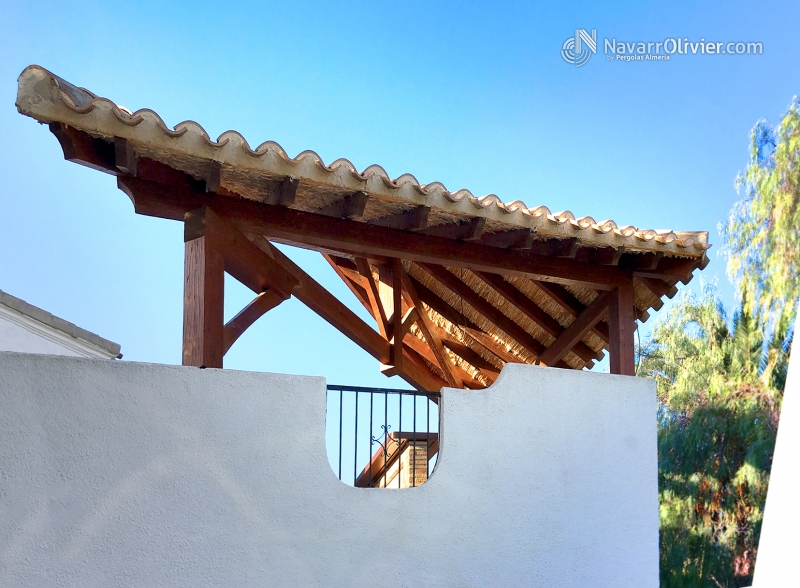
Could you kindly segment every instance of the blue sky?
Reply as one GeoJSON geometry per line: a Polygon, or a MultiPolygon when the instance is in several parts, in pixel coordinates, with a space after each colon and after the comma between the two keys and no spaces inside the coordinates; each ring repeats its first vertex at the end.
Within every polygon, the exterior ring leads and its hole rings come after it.
{"type": "MultiPolygon", "coordinates": [[[[392,175],[410,172],[423,182],[442,181],[449,189],[468,188],[477,195],[494,193],[503,198],[647,228],[710,231],[712,264],[702,273],[707,281],[717,279],[728,304],[734,293],[727,281],[716,228],[737,198],[732,181],[748,160],[748,132],[760,117],[776,123],[800,87],[795,44],[800,5],[791,2],[635,3],[606,9],[594,3],[399,3],[389,6],[354,3],[6,2],[0,28],[0,121],[4,134],[0,149],[4,189],[0,195],[0,288],[121,344],[126,361],[181,362],[183,232],[180,223],[137,216],[112,177],[64,161],[57,142],[47,129],[15,112],[16,76],[32,62],[131,109],[152,107],[171,125],[190,118],[201,123],[213,137],[228,129],[238,129],[252,145],[276,139],[290,155],[312,148],[327,162],[347,156],[359,169],[378,162],[392,175]],[[560,57],[560,47],[576,28],[597,29],[598,37],[630,41],[661,41],[667,37],[764,43],[763,56],[676,56],[669,62],[610,63],[599,53],[580,69],[569,65],[560,57]]],[[[332,382],[367,385],[400,385],[381,376],[375,361],[293,299],[267,314],[237,342],[226,357],[226,368],[324,375],[332,382]]],[[[294,250],[292,258],[364,317],[361,307],[317,254],[294,250]]],[[[249,292],[229,279],[226,292],[229,317],[249,300],[249,292]]]]}

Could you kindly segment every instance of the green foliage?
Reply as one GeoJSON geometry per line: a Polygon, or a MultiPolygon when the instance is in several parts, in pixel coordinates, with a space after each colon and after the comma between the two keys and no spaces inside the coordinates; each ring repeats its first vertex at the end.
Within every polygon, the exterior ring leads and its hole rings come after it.
{"type": "Polygon", "coordinates": [[[800,244],[797,238],[800,216],[800,103],[796,96],[778,127],[774,129],[765,121],[759,121],[750,134],[750,160],[748,168],[735,179],[737,191],[744,190],[744,198],[734,206],[726,223],[719,227],[726,245],[724,250],[728,259],[728,273],[748,302],[748,311],[768,322],[791,324],[800,296],[800,244]]]}
{"type": "Polygon", "coordinates": [[[736,180],[737,191],[744,189],[744,198],[734,206],[726,223],[720,226],[730,276],[738,288],[741,305],[730,321],[714,288],[705,288],[701,297],[684,292],[656,328],[639,356],[638,375],[656,378],[658,393],[661,587],[749,586],[752,580],[792,336],[790,327],[800,298],[800,244],[797,233],[800,222],[800,101],[795,98],[779,126],[773,129],[766,121],[758,121],[750,136],[751,157],[748,167],[736,180]]]}
{"type": "Polygon", "coordinates": [[[639,375],[657,379],[659,407],[659,462],[661,587],[750,586],[752,577],[782,394],[781,377],[788,363],[788,345],[765,345],[758,324],[743,305],[733,318],[730,329],[725,310],[714,289],[706,287],[701,298],[686,290],[654,331],[650,341],[640,353],[639,375]]]}

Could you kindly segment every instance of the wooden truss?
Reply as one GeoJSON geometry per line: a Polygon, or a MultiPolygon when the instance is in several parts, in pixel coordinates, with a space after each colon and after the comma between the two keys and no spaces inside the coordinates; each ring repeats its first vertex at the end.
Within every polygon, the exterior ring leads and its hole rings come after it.
{"type": "Polygon", "coordinates": [[[368,222],[359,222],[370,196],[362,192],[351,193],[316,211],[291,209],[299,186],[296,178],[278,178],[268,188],[263,202],[252,201],[220,186],[220,166],[212,161],[202,177],[185,173],[162,162],[140,156],[125,139],[103,140],[57,122],[49,126],[61,143],[65,158],[118,176],[118,187],[132,199],[136,213],[185,222],[185,278],[183,364],[221,369],[224,356],[240,335],[262,315],[294,296],[380,362],[385,375],[399,375],[418,389],[437,390],[444,386],[482,388],[493,382],[506,362],[525,362],[565,368],[587,367],[609,350],[611,373],[633,375],[635,321],[647,319],[647,307],[660,308],[662,296],[674,296],[676,281],[687,282],[696,268],[704,266],[708,258],[669,258],[653,253],[635,253],[620,249],[583,247],[574,239],[537,240],[527,230],[483,233],[485,219],[474,218],[455,224],[428,227],[429,207],[422,206],[368,222]],[[376,321],[377,330],[365,322],[277,249],[272,241],[318,250],[376,321]],[[224,275],[225,271],[254,291],[255,299],[225,325],[223,319],[224,275]],[[637,306],[637,296],[655,301],[637,306]],[[541,299],[536,303],[529,292],[535,291],[541,299]]]}

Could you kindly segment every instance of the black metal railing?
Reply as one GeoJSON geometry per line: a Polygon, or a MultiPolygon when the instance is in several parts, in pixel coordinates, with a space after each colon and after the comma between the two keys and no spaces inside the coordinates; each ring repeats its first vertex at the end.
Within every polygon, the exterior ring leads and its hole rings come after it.
{"type": "Polygon", "coordinates": [[[360,487],[404,488],[418,486],[427,480],[436,462],[439,444],[439,402],[441,394],[436,392],[335,385],[328,385],[326,428],[326,442],[330,465],[340,480],[347,484],[360,487]],[[352,465],[352,479],[349,473],[352,465]]]}

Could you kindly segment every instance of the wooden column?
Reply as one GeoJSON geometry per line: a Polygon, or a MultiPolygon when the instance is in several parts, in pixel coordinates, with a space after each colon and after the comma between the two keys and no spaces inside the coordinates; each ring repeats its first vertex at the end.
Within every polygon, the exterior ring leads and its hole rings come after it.
{"type": "Polygon", "coordinates": [[[224,322],[224,257],[214,245],[212,235],[206,234],[185,242],[184,320],[183,341],[183,365],[213,368],[223,368],[224,342],[223,330],[224,322]]]}
{"type": "Polygon", "coordinates": [[[636,315],[634,305],[633,280],[626,280],[612,291],[609,307],[609,332],[610,370],[611,374],[635,375],[634,346],[634,336],[636,315]]]}

